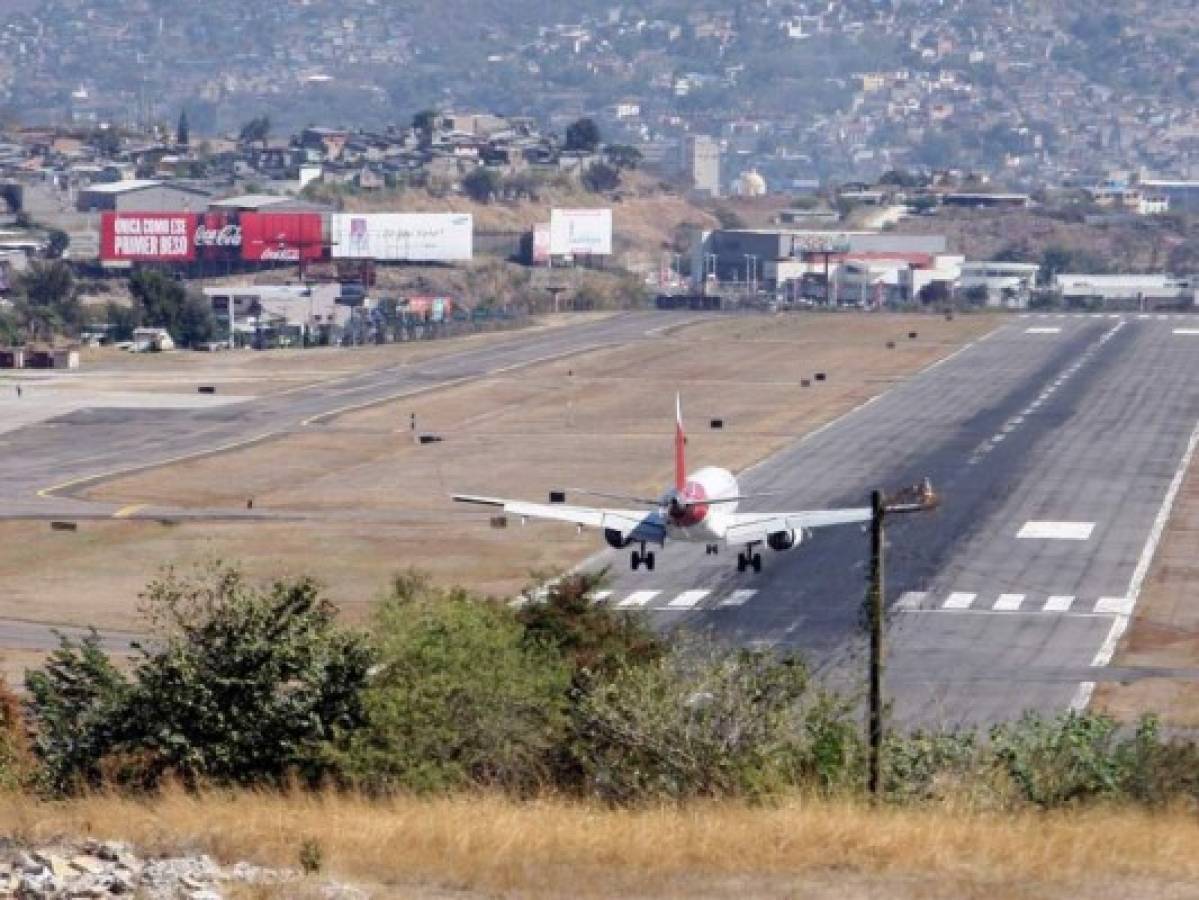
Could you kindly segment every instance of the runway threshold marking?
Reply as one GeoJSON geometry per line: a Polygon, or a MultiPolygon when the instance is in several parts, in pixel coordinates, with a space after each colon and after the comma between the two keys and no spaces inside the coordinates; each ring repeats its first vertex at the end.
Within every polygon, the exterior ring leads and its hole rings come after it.
{"type": "Polygon", "coordinates": [[[1090,539],[1095,526],[1094,522],[1044,521],[1027,521],[1015,536],[1020,539],[1086,541],[1090,539]]]}
{"type": "Polygon", "coordinates": [[[1011,612],[1018,611],[1022,605],[1025,599],[1025,594],[1009,594],[1000,594],[992,608],[994,611],[1007,611],[1011,612]]]}
{"type": "Polygon", "coordinates": [[[737,607],[742,606],[759,592],[753,589],[743,589],[735,591],[718,605],[722,607],[737,607]]]}
{"type": "Polygon", "coordinates": [[[654,597],[658,596],[661,592],[657,590],[644,590],[634,592],[618,603],[619,608],[638,608],[647,605],[654,597]]]}
{"type": "Polygon", "coordinates": [[[671,609],[686,609],[694,607],[712,592],[705,590],[689,590],[681,593],[667,604],[667,607],[671,609]]]}
{"type": "Polygon", "coordinates": [[[112,519],[123,519],[128,518],[147,507],[147,504],[131,504],[121,508],[112,514],[112,519]]]}

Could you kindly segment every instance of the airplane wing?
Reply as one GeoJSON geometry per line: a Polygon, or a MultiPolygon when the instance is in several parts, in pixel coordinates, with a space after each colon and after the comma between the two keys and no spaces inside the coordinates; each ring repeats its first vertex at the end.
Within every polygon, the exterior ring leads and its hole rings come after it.
{"type": "Polygon", "coordinates": [[[635,539],[660,543],[665,535],[665,526],[658,511],[609,509],[558,504],[545,504],[473,495],[451,495],[454,501],[499,508],[506,514],[515,516],[565,522],[587,527],[616,530],[626,537],[633,535],[635,539]]]}
{"type": "Polygon", "coordinates": [[[743,544],[765,541],[768,535],[788,531],[796,531],[841,525],[871,522],[872,512],[870,507],[852,508],[773,513],[740,513],[732,515],[725,534],[725,541],[730,544],[743,544]]]}

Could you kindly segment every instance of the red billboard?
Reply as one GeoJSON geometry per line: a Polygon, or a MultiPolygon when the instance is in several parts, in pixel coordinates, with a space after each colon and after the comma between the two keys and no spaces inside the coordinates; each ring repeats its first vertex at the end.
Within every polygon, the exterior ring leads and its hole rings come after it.
{"type": "Polygon", "coordinates": [[[208,261],[229,261],[241,258],[243,243],[242,230],[236,218],[230,213],[205,213],[197,216],[193,234],[194,254],[197,259],[208,261]]]}
{"type": "Polygon", "coordinates": [[[324,243],[321,213],[250,213],[241,214],[242,258],[251,261],[295,262],[321,260],[324,255],[324,243]]]}
{"type": "Polygon", "coordinates": [[[190,262],[195,258],[194,234],[199,216],[191,213],[143,212],[103,212],[101,219],[101,259],[105,261],[190,262]]]}

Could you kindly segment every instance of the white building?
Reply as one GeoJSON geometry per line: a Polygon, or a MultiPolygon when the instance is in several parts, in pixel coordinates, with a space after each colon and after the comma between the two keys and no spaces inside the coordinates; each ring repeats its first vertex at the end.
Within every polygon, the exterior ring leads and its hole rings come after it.
{"type": "Polygon", "coordinates": [[[961,292],[981,288],[986,290],[986,303],[987,307],[1023,309],[1027,308],[1030,295],[1035,286],[1039,265],[1032,263],[997,261],[970,261],[962,263],[959,285],[961,292]]]}
{"type": "Polygon", "coordinates": [[[1193,306],[1195,299],[1195,286],[1191,280],[1163,274],[1131,274],[1105,275],[1064,273],[1055,276],[1054,287],[1066,304],[1080,304],[1096,303],[1119,305],[1131,308],[1149,308],[1163,304],[1193,306]]]}

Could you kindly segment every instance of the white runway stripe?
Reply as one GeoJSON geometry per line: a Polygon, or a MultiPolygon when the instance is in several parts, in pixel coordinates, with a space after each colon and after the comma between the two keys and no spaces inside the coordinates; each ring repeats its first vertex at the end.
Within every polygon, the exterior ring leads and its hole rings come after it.
{"type": "Polygon", "coordinates": [[[950,594],[942,604],[942,608],[947,609],[969,609],[977,597],[975,593],[956,592],[950,594]]]}
{"type": "Polygon", "coordinates": [[[1095,605],[1094,612],[1101,613],[1127,616],[1131,614],[1133,607],[1133,602],[1130,598],[1124,597],[1106,597],[1099,600],[1095,605]]]}
{"type": "Polygon", "coordinates": [[[621,608],[638,608],[647,605],[654,597],[658,596],[661,592],[657,590],[642,590],[633,593],[617,604],[621,608]]]}
{"type": "Polygon", "coordinates": [[[757,594],[757,590],[751,589],[736,590],[718,605],[724,607],[738,607],[745,604],[757,594]]]}
{"type": "Polygon", "coordinates": [[[1074,596],[1058,595],[1048,597],[1043,607],[1043,612],[1068,612],[1075,600],[1074,596]]]}
{"type": "Polygon", "coordinates": [[[1019,610],[1025,599],[1025,594],[1008,594],[1000,594],[992,608],[996,611],[1015,611],[1019,610]]]}
{"type": "Polygon", "coordinates": [[[693,608],[712,592],[706,590],[689,590],[682,593],[668,603],[668,608],[677,609],[693,608]]]}
{"type": "Polygon", "coordinates": [[[608,600],[612,596],[613,592],[610,590],[604,590],[593,593],[592,597],[595,602],[602,603],[608,600]]]}
{"type": "Polygon", "coordinates": [[[896,604],[896,608],[903,610],[919,610],[928,596],[928,592],[910,591],[901,595],[896,604]]]}

